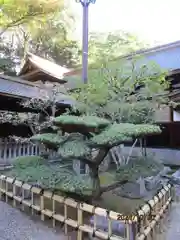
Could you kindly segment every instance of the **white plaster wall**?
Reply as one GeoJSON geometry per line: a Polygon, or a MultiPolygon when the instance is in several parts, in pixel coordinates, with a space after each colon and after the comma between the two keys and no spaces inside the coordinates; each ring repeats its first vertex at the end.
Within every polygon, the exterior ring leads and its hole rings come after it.
{"type": "MultiPolygon", "coordinates": [[[[175,165],[180,166],[180,149],[178,150],[169,149],[165,148],[147,148],[147,154],[155,159],[164,163],[165,164],[175,165]]],[[[142,156],[141,153],[141,149],[138,147],[136,147],[133,149],[132,156],[142,156]]],[[[124,147],[123,149],[123,153],[124,155],[128,155],[130,150],[130,147],[124,147]]]]}
{"type": "Polygon", "coordinates": [[[162,110],[157,110],[155,113],[155,119],[157,123],[160,122],[170,122],[170,108],[168,107],[164,108],[160,109],[162,110]]]}
{"type": "Polygon", "coordinates": [[[173,120],[176,121],[180,121],[180,112],[178,111],[173,111],[173,120]]]}

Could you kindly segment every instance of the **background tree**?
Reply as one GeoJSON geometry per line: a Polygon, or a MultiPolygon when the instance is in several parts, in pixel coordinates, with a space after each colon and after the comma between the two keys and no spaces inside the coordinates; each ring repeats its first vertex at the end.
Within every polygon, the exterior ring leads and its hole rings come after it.
{"type": "Polygon", "coordinates": [[[68,36],[72,28],[73,18],[69,10],[64,3],[64,1],[59,1],[53,0],[48,2],[44,0],[36,1],[15,1],[1,1],[0,6],[2,10],[1,13],[2,14],[0,23],[1,31],[0,35],[1,39],[0,50],[2,62],[1,69],[7,73],[14,72],[26,55],[27,51],[31,51],[36,54],[54,61],[57,61],[60,65],[71,66],[76,63],[76,57],[78,60],[78,47],[75,41],[70,40],[68,36]]]}
{"type": "Polygon", "coordinates": [[[27,0],[26,1],[18,0],[1,0],[0,3],[1,10],[0,23],[1,31],[1,35],[12,28],[19,26],[23,24],[33,22],[31,21],[36,21],[42,18],[42,16],[46,16],[48,14],[53,13],[58,10],[58,8],[62,7],[64,3],[63,1],[52,0],[48,1],[44,0],[31,1],[27,0]]]}
{"type": "MultiPolygon", "coordinates": [[[[151,61],[147,65],[139,64],[139,59],[135,59],[128,63],[124,60],[120,60],[116,62],[112,62],[105,64],[100,68],[89,71],[89,81],[87,85],[79,84],[76,89],[72,94],[77,100],[75,108],[79,109],[81,113],[92,114],[101,117],[105,117],[111,120],[111,121],[139,123],[149,123],[154,122],[155,112],[158,109],[169,102],[169,100],[166,93],[169,85],[165,78],[167,73],[167,72],[151,61]]],[[[141,59],[142,63],[143,59],[141,59]]]]}
{"type": "MultiPolygon", "coordinates": [[[[37,55],[55,62],[63,66],[70,67],[75,67],[78,62],[79,64],[79,48],[77,42],[73,40],[71,40],[69,35],[73,28],[65,21],[64,12],[54,15],[50,17],[44,22],[38,25],[32,27],[28,29],[21,29],[21,37],[26,45],[25,47],[19,45],[18,50],[20,50],[20,55],[25,55],[26,52],[29,51],[37,55]]],[[[69,15],[69,20],[73,26],[74,22],[73,19],[69,15]]],[[[16,36],[20,36],[19,31],[18,31],[16,36]]],[[[19,44],[21,41],[19,38],[19,44]]]]}
{"type": "Polygon", "coordinates": [[[139,40],[137,36],[133,35],[133,34],[122,31],[114,31],[116,32],[106,33],[98,33],[94,32],[90,33],[89,42],[89,64],[93,63],[97,65],[100,65],[105,62],[111,61],[123,55],[131,53],[137,50],[142,49],[148,47],[148,44],[145,43],[139,40]]]}

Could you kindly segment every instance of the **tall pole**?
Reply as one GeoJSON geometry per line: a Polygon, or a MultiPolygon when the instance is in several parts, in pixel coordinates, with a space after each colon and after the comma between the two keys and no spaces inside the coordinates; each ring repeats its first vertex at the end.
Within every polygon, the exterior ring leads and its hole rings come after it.
{"type": "Polygon", "coordinates": [[[83,31],[82,44],[82,79],[84,84],[86,84],[88,81],[88,26],[89,28],[88,23],[88,9],[89,11],[88,7],[89,3],[85,0],[84,2],[83,11],[83,29],[82,27],[83,31]]]}
{"type": "Polygon", "coordinates": [[[91,3],[95,3],[95,0],[76,0],[76,2],[80,2],[83,8],[83,19],[82,30],[83,28],[82,35],[82,80],[85,85],[88,81],[88,29],[89,25],[88,21],[89,17],[88,15],[89,5],[91,3]]]}

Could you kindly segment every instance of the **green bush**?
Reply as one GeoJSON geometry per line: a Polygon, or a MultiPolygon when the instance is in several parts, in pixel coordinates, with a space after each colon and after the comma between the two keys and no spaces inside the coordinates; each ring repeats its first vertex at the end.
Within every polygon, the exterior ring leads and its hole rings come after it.
{"type": "Polygon", "coordinates": [[[38,156],[24,156],[22,157],[18,157],[14,160],[13,165],[16,168],[24,169],[28,167],[36,167],[40,165],[44,164],[44,159],[42,157],[38,156]]]}
{"type": "Polygon", "coordinates": [[[164,166],[153,159],[153,158],[149,156],[147,157],[139,157],[135,159],[131,159],[127,165],[124,165],[119,168],[116,172],[116,177],[115,175],[116,180],[130,179],[129,180],[129,181],[133,181],[138,179],[140,176],[143,177],[148,177],[157,175],[163,168],[164,166]]]}

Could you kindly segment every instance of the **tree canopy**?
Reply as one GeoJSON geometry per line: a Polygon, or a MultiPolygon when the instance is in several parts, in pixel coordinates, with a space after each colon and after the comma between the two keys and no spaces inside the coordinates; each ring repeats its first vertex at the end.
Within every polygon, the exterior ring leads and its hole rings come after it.
{"type": "Polygon", "coordinates": [[[142,49],[149,46],[147,44],[143,42],[136,36],[130,33],[122,31],[113,31],[115,32],[105,33],[98,33],[94,32],[90,33],[89,40],[89,63],[92,64],[99,66],[103,63],[114,60],[114,59],[126,54],[128,54],[140,49],[142,49]]]}
{"type": "Polygon", "coordinates": [[[7,30],[21,25],[27,23],[31,23],[34,21],[42,19],[42,16],[46,16],[46,15],[51,13],[57,11],[57,9],[61,7],[62,9],[63,1],[51,0],[50,1],[44,0],[31,1],[27,0],[23,1],[24,0],[1,0],[0,2],[1,12],[0,23],[1,31],[1,35],[7,30]]]}
{"type": "Polygon", "coordinates": [[[117,62],[109,62],[98,69],[90,69],[89,72],[88,84],[84,85],[80,83],[76,85],[77,89],[73,91],[72,95],[77,99],[77,103],[75,106],[75,110],[77,109],[81,112],[87,114],[92,114],[101,117],[111,119],[111,121],[115,121],[129,123],[152,123],[155,119],[155,111],[164,106],[170,103],[167,95],[168,83],[165,78],[166,76],[166,71],[151,61],[147,65],[142,63],[143,59],[139,58],[129,62],[120,58],[117,62]]]}
{"type": "Polygon", "coordinates": [[[25,1],[19,0],[17,1],[14,0],[10,1],[0,1],[1,13],[1,17],[0,26],[1,30],[0,35],[1,42],[0,46],[1,60],[1,69],[7,73],[14,72],[26,55],[27,51],[31,51],[39,56],[44,57],[50,60],[55,61],[61,65],[70,66],[74,66],[78,60],[79,49],[76,41],[71,40],[68,36],[72,29],[73,21],[74,21],[69,10],[64,3],[64,1],[51,0],[51,1],[42,0],[36,1],[25,1]]]}

